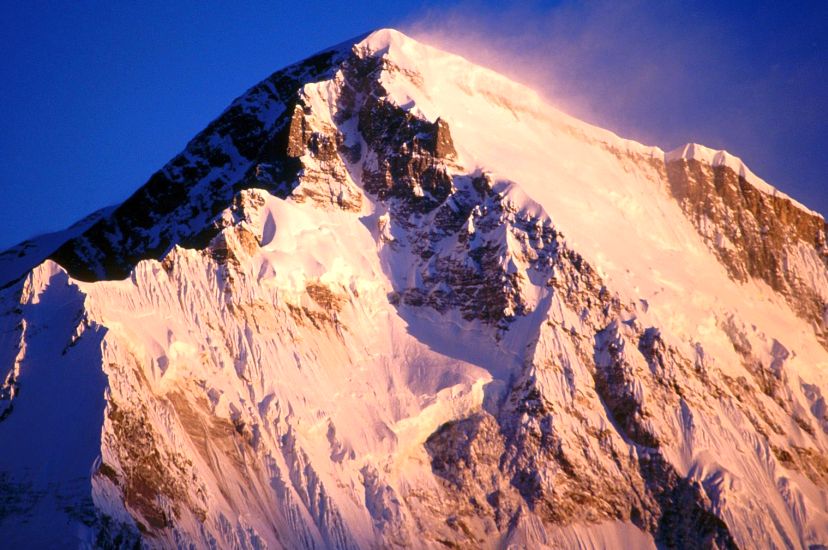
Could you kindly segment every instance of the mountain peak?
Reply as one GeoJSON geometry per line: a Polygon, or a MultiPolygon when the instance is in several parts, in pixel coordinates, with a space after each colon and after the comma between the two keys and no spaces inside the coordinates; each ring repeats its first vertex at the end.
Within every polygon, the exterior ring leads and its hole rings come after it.
{"type": "Polygon", "coordinates": [[[398,30],[393,28],[380,28],[371,32],[356,45],[363,45],[368,47],[373,51],[379,51],[387,48],[394,44],[399,45],[408,42],[416,42],[415,40],[398,30]]]}
{"type": "Polygon", "coordinates": [[[828,252],[825,221],[746,181],[753,176],[735,156],[691,144],[668,154],[561,114],[524,85],[384,28],[278,71],[248,90],[122,205],[100,212],[66,232],[19,246],[0,257],[0,487],[0,531],[10,547],[370,548],[375,547],[802,548],[828,545],[828,252]]]}

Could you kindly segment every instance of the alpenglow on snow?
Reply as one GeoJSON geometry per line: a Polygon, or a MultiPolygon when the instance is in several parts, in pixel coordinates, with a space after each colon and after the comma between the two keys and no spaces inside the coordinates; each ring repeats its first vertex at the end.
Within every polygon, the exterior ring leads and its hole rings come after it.
{"type": "Polygon", "coordinates": [[[67,230],[28,241],[0,254],[0,545],[10,548],[249,548],[264,549],[455,548],[823,548],[828,540],[828,266],[825,219],[768,185],[731,154],[692,143],[670,152],[630,141],[561,113],[523,85],[392,30],[379,30],[279,71],[248,90],[124,203],[93,214],[67,230]]]}

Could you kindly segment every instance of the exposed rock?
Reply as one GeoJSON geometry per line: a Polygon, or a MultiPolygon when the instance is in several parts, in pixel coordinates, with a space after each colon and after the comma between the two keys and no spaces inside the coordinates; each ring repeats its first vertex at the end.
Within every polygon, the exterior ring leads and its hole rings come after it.
{"type": "Polygon", "coordinates": [[[732,276],[744,282],[750,277],[758,278],[786,297],[793,308],[805,319],[813,324],[824,346],[828,346],[828,326],[824,315],[828,306],[828,295],[817,290],[828,283],[828,225],[824,219],[793,204],[789,199],[765,193],[727,166],[709,166],[695,159],[682,159],[666,163],[666,173],[672,194],[732,276]],[[800,258],[803,254],[811,258],[813,262],[824,267],[820,282],[809,281],[803,270],[800,258]]]}

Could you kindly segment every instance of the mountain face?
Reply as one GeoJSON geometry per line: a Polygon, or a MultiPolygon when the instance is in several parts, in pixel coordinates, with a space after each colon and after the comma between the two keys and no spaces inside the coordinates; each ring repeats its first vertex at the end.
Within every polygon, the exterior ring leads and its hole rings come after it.
{"type": "Polygon", "coordinates": [[[391,30],[381,30],[279,71],[246,92],[122,205],[96,213],[66,231],[23,243],[0,256],[0,533],[8,547],[287,548],[822,548],[828,545],[828,265],[825,220],[762,181],[733,156],[692,144],[668,153],[629,141],[560,113],[522,85],[391,30]]]}

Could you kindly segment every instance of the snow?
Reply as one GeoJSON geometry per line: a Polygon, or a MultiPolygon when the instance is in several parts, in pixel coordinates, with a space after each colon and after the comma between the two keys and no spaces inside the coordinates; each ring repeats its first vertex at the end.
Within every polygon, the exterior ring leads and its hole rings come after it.
{"type": "MultiPolygon", "coordinates": [[[[607,285],[623,297],[647,301],[647,309],[638,311],[638,324],[661,327],[668,341],[690,357],[699,343],[715,369],[734,379],[747,374],[730,340],[721,327],[727,318],[738,318],[752,347],[770,353],[768,342],[775,337],[797,352],[785,364],[788,375],[824,387],[828,381],[828,353],[814,338],[812,330],[791,309],[788,303],[761,281],[734,282],[666,190],[666,184],[651,160],[695,159],[713,166],[727,166],[767,195],[789,198],[753,174],[736,156],[692,144],[669,153],[626,140],[576,120],[543,103],[533,91],[458,57],[415,42],[394,31],[384,30],[373,34],[362,44],[370,51],[385,54],[396,67],[383,72],[382,82],[394,103],[433,122],[439,117],[447,121],[459,153],[460,172],[487,171],[499,179],[513,181],[521,192],[513,201],[536,214],[540,209],[567,238],[567,243],[595,266],[607,285]]],[[[742,464],[742,476],[756,468],[732,451],[730,432],[711,428],[705,431],[723,464],[742,464]]],[[[821,296],[827,280],[824,266],[811,250],[792,257],[821,296]]],[[[765,493],[766,482],[757,479],[739,497],[731,490],[731,498],[741,503],[760,490],[780,511],[786,507],[775,490],[765,493]]],[[[704,478],[723,474],[702,474],[695,467],[703,452],[679,471],[704,478]]],[[[741,516],[733,524],[749,526],[756,513],[741,516]]],[[[823,497],[813,497],[810,503],[820,509],[823,497]]],[[[792,532],[799,528],[789,524],[784,530],[792,532]]],[[[780,538],[767,543],[782,544],[780,538]]]]}
{"type": "MultiPolygon", "coordinates": [[[[6,443],[0,457],[0,484],[12,483],[2,489],[13,511],[16,501],[25,509],[29,507],[29,520],[3,535],[4,544],[10,547],[26,547],[38,540],[42,546],[60,546],[80,532],[81,536],[91,536],[91,529],[74,526],[70,519],[86,515],[93,502],[83,481],[89,479],[92,466],[100,452],[101,432],[87,427],[103,424],[105,376],[100,365],[100,344],[106,329],[93,323],[86,327],[84,337],[72,345],[76,324],[84,307],[84,296],[60,267],[47,260],[30,273],[24,283],[29,298],[22,305],[26,318],[19,336],[21,345],[16,365],[19,370],[18,383],[26,399],[14,398],[12,404],[15,421],[0,424],[0,438],[6,443]],[[16,478],[4,477],[11,472],[18,473],[16,478]],[[44,531],[43,526],[49,524],[51,528],[44,531]]],[[[5,346],[16,331],[8,331],[3,336],[5,346]]]]}
{"type": "MultiPolygon", "coordinates": [[[[441,422],[481,405],[481,385],[491,379],[483,369],[435,353],[409,335],[405,325],[385,299],[390,289],[382,274],[373,235],[357,216],[337,211],[323,212],[311,205],[280,200],[261,192],[247,192],[266,201],[244,224],[262,238],[262,246],[244,265],[239,308],[254,308],[261,341],[246,340],[247,322],[216,310],[210,303],[222,283],[210,279],[206,257],[196,252],[177,248],[172,254],[178,270],[168,277],[157,262],[141,262],[132,280],[79,284],[88,297],[88,307],[110,330],[108,337],[128,347],[141,364],[157,364],[159,355],[165,356],[166,369],[147,374],[154,391],[162,395],[187,389],[193,379],[207,379],[210,394],[218,396],[214,414],[228,419],[239,413],[247,419],[249,406],[273,396],[281,403],[293,403],[288,416],[298,442],[315,468],[330,462],[331,448],[326,434],[334,418],[339,445],[362,456],[394,456],[400,470],[413,471],[405,457],[414,452],[422,463],[422,442],[441,422]],[[315,309],[305,290],[310,283],[323,284],[344,301],[344,308],[337,313],[336,323],[317,334],[284,317],[285,304],[315,309]],[[405,390],[409,370],[417,370],[416,393],[405,390]],[[254,357],[255,361],[242,366],[234,357],[254,357]],[[224,342],[233,333],[231,348],[224,350],[224,342]],[[387,391],[388,383],[397,385],[400,393],[387,391]],[[270,316],[255,307],[275,308],[270,316]]],[[[346,474],[334,466],[331,471],[318,471],[330,495],[340,503],[351,500],[351,490],[337,489],[340,476],[358,477],[359,465],[350,466],[346,474]]],[[[234,468],[216,469],[204,463],[201,471],[210,486],[228,487],[239,484],[234,468]]],[[[367,520],[354,512],[349,525],[359,525],[367,520]]],[[[268,533],[266,525],[251,524],[258,533],[268,533]]],[[[272,452],[279,454],[278,438],[269,444],[272,452]]],[[[223,509],[230,518],[238,502],[223,509]]],[[[286,476],[291,465],[280,465],[286,476]]],[[[113,399],[120,400],[119,393],[113,389],[113,399]]],[[[411,475],[422,475],[418,466],[411,475]]]]}

